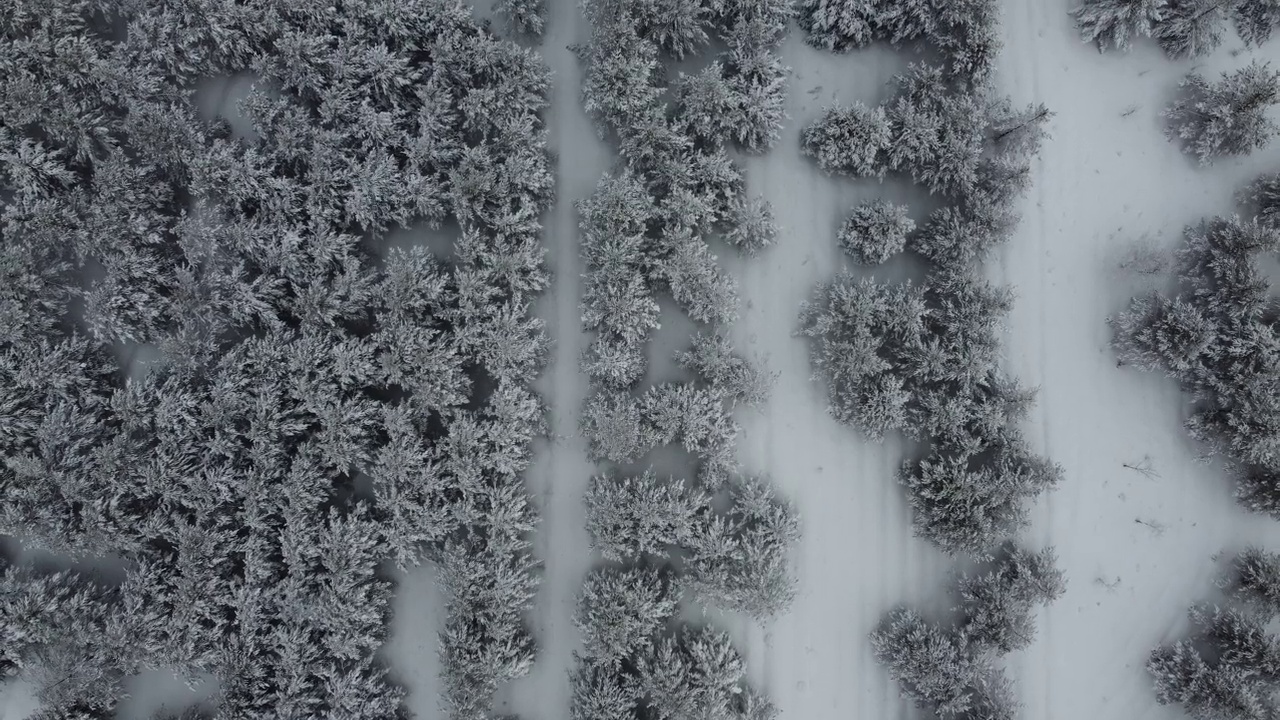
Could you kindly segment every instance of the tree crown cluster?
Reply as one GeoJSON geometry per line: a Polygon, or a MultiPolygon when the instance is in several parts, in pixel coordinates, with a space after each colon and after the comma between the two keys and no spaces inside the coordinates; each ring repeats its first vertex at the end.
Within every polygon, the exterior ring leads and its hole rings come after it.
{"type": "Polygon", "coordinates": [[[497,684],[528,670],[534,646],[523,621],[536,585],[528,538],[536,519],[521,478],[544,417],[529,384],[542,362],[547,341],[530,305],[547,283],[538,219],[553,197],[542,123],[549,77],[535,54],[492,36],[457,2],[356,0],[333,5],[262,2],[71,2],[21,3],[0,22],[6,50],[0,81],[0,385],[0,531],[64,554],[120,556],[129,569],[121,587],[101,590],[78,577],[5,568],[1,627],[20,636],[6,645],[5,666],[37,680],[44,717],[110,717],[124,678],[145,666],[216,678],[218,717],[395,717],[402,695],[374,656],[386,633],[392,584],[376,570],[385,563],[437,562],[450,592],[449,617],[442,640],[446,701],[454,717],[484,717],[497,684]],[[199,80],[247,73],[258,81],[239,109],[254,132],[237,136],[225,118],[201,119],[189,91],[199,80]],[[455,222],[462,231],[449,264],[418,248],[376,256],[372,250],[392,227],[455,222]],[[150,369],[131,369],[121,358],[144,351],[160,358],[150,369]]]}
{"type": "Polygon", "coordinates": [[[811,46],[843,53],[876,42],[886,42],[896,47],[915,42],[925,43],[944,59],[944,73],[950,78],[979,83],[988,80],[1000,48],[998,29],[998,4],[992,0],[801,0],[796,16],[811,46]]]}
{"type": "Polygon", "coordinates": [[[1095,44],[1101,52],[1109,48],[1127,52],[1136,37],[1152,37],[1171,59],[1180,59],[1199,57],[1211,53],[1221,45],[1228,18],[1247,46],[1257,47],[1268,41],[1280,23],[1280,5],[1273,0],[1085,0],[1072,11],[1084,40],[1095,44]]]}
{"type": "Polygon", "coordinates": [[[1276,588],[1280,586],[1280,555],[1251,547],[1234,558],[1231,571],[1221,584],[1230,591],[1230,601],[1223,606],[1204,604],[1191,607],[1192,636],[1157,648],[1149,656],[1147,668],[1154,678],[1156,696],[1160,704],[1179,704],[1192,717],[1204,720],[1261,720],[1274,717],[1278,709],[1275,699],[1280,683],[1280,637],[1266,629],[1280,611],[1276,588]]]}
{"type": "Polygon", "coordinates": [[[1272,223],[1276,179],[1264,176],[1250,190],[1259,211],[1257,218],[1217,217],[1185,229],[1185,246],[1178,251],[1177,277],[1182,289],[1172,297],[1159,293],[1133,299],[1128,309],[1109,319],[1119,362],[1146,371],[1159,371],[1178,382],[1191,399],[1192,411],[1186,425],[1192,437],[1232,461],[1241,477],[1237,495],[1244,506],[1280,518],[1280,388],[1280,306],[1269,290],[1269,282],[1259,262],[1263,254],[1280,251],[1280,233],[1272,223]]]}
{"type": "Polygon", "coordinates": [[[933,444],[927,459],[907,464],[899,477],[913,504],[917,532],[949,552],[983,552],[1025,524],[1027,501],[1058,483],[1060,469],[1028,449],[1017,428],[1034,396],[999,369],[999,331],[1012,302],[1012,291],[981,280],[974,266],[1012,234],[1017,216],[1015,204],[1030,182],[1030,164],[1042,140],[1049,111],[1041,105],[1018,110],[986,87],[949,84],[938,69],[919,65],[899,79],[900,94],[876,110],[836,108],[804,133],[805,150],[829,171],[865,176],[902,171],[949,202],[932,213],[918,231],[903,209],[880,202],[857,209],[842,230],[841,243],[857,260],[881,262],[902,247],[925,258],[930,273],[922,285],[886,283],[843,275],[821,286],[802,310],[800,334],[811,338],[814,369],[827,381],[832,415],[878,440],[894,430],[933,444]],[[875,151],[850,167],[841,154],[872,136],[879,138],[875,151]],[[883,130],[865,133],[868,123],[883,130]]]}
{"type": "Polygon", "coordinates": [[[891,613],[870,636],[874,652],[900,686],[904,696],[944,720],[1013,720],[1018,706],[1011,683],[996,662],[1002,655],[1031,645],[1035,630],[1032,614],[1036,607],[1053,602],[1065,591],[1065,583],[1051,547],[1035,553],[1007,544],[981,575],[961,577],[956,588],[960,602],[955,613],[958,619],[949,626],[931,622],[908,608],[891,613]]]}

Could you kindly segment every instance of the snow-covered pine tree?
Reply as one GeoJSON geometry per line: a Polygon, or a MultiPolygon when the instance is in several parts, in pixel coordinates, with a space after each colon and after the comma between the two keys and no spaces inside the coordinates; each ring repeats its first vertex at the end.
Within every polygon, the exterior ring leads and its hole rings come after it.
{"type": "Polygon", "coordinates": [[[1177,298],[1170,300],[1157,295],[1135,299],[1128,310],[1109,320],[1115,334],[1113,345],[1121,362],[1145,371],[1163,370],[1177,380],[1197,372],[1206,361],[1205,353],[1210,349],[1218,335],[1219,329],[1213,319],[1207,316],[1193,303],[1177,298]]]}
{"type": "Polygon", "coordinates": [[[652,652],[654,639],[662,634],[668,622],[676,616],[678,609],[678,598],[674,593],[669,573],[653,568],[634,567],[625,569],[598,569],[588,576],[579,599],[574,621],[583,638],[583,652],[596,663],[617,668],[634,656],[652,652]]]}
{"type": "Polygon", "coordinates": [[[1223,27],[1230,7],[1237,0],[1168,0],[1161,17],[1156,24],[1154,37],[1168,56],[1175,59],[1193,58],[1209,54],[1221,44],[1223,27]]]}
{"type": "Polygon", "coordinates": [[[639,402],[627,390],[601,390],[588,399],[582,415],[580,430],[588,445],[588,455],[595,461],[607,461],[623,464],[631,462],[658,443],[641,410],[639,402]]]}
{"type": "Polygon", "coordinates": [[[879,200],[856,207],[843,223],[838,235],[838,243],[858,264],[873,265],[882,263],[905,248],[907,236],[915,230],[915,223],[909,216],[907,206],[897,205],[884,200],[879,200]]]}
{"type": "Polygon", "coordinates": [[[1182,81],[1183,95],[1163,113],[1168,122],[1166,133],[1170,139],[1179,141],[1186,152],[1196,155],[1201,164],[1210,164],[1215,158],[1225,155],[1245,155],[1264,146],[1277,131],[1278,127],[1266,114],[1269,107],[1280,101],[1280,72],[1273,71],[1269,65],[1255,61],[1237,71],[1224,73],[1219,83],[1211,83],[1199,74],[1191,73],[1182,81]]]}
{"type": "Polygon", "coordinates": [[[902,696],[932,709],[942,717],[965,712],[972,704],[972,688],[988,670],[986,663],[976,656],[962,635],[927,622],[912,610],[897,610],[889,615],[871,635],[871,646],[877,658],[899,684],[902,696]]]}
{"type": "Polygon", "coordinates": [[[1168,0],[1085,0],[1082,4],[1071,11],[1084,41],[1096,44],[1100,52],[1110,47],[1120,51],[1129,51],[1132,37],[1152,37],[1158,24],[1163,17],[1168,0]]]}
{"type": "Polygon", "coordinates": [[[1056,567],[1056,557],[1052,547],[1033,553],[1010,543],[1002,547],[990,569],[980,575],[960,578],[958,589],[964,619],[960,629],[969,643],[1002,655],[1029,645],[1034,638],[1035,627],[1031,613],[1036,605],[1046,605],[1057,599],[1065,590],[1064,573],[1056,567]]]}
{"type": "Polygon", "coordinates": [[[883,0],[802,0],[797,10],[797,22],[806,34],[806,42],[812,46],[834,52],[844,52],[868,45],[877,36],[876,17],[883,0]]]}
{"type": "Polygon", "coordinates": [[[890,148],[893,138],[892,128],[882,107],[871,109],[859,102],[849,107],[835,106],[827,109],[819,122],[804,129],[801,140],[804,153],[813,158],[824,171],[835,174],[843,174],[855,177],[882,177],[887,169],[883,153],[890,148]]]}
{"type": "Polygon", "coordinates": [[[796,581],[790,570],[787,554],[800,537],[798,517],[790,504],[776,497],[766,481],[759,478],[747,477],[730,484],[731,505],[724,515],[707,518],[696,525],[689,546],[686,584],[702,602],[722,609],[739,612],[761,619],[772,616],[784,609],[794,597],[796,581]]]}
{"type": "Polygon", "coordinates": [[[541,35],[545,26],[547,10],[544,0],[501,0],[496,7],[496,13],[505,19],[516,33],[537,36],[541,35]]]}
{"type": "Polygon", "coordinates": [[[758,363],[751,362],[737,354],[727,336],[716,333],[708,334],[696,333],[691,340],[691,349],[676,354],[676,361],[678,365],[695,373],[715,390],[722,392],[735,403],[742,403],[749,406],[760,406],[766,401],[776,379],[775,375],[768,372],[758,363]]]}
{"type": "Polygon", "coordinates": [[[593,539],[593,545],[606,560],[631,562],[649,556],[665,558],[672,548],[688,547],[702,530],[704,515],[710,511],[710,499],[700,491],[686,487],[684,481],[672,478],[661,479],[651,470],[635,477],[615,477],[610,474],[597,475],[592,480],[585,501],[587,512],[586,527],[593,539]]]}
{"type": "Polygon", "coordinates": [[[1271,617],[1280,614],[1280,554],[1265,551],[1256,547],[1250,547],[1240,553],[1233,559],[1231,572],[1226,581],[1227,586],[1235,597],[1253,605],[1271,617]]]}
{"type": "Polygon", "coordinates": [[[718,61],[714,61],[692,76],[681,73],[673,84],[672,92],[678,109],[677,117],[688,136],[716,144],[726,142],[739,124],[738,110],[741,99],[726,77],[724,65],[718,61]]]}
{"type": "Polygon", "coordinates": [[[724,232],[725,239],[742,253],[750,257],[758,254],[775,243],[778,231],[774,218],[772,206],[762,195],[749,198],[738,198],[733,201],[726,222],[727,228],[724,232]]]}
{"type": "Polygon", "coordinates": [[[995,448],[994,457],[981,459],[953,448],[935,448],[930,456],[917,462],[906,461],[898,480],[906,487],[913,514],[913,524],[918,535],[932,542],[945,552],[983,554],[1028,523],[1027,501],[1056,486],[1061,479],[1061,468],[1017,445],[995,448]]]}
{"type": "Polygon", "coordinates": [[[1277,26],[1280,26],[1280,3],[1276,0],[1236,0],[1231,9],[1232,19],[1239,34],[1247,45],[1259,46],[1268,41],[1277,26]]]}
{"type": "Polygon", "coordinates": [[[696,322],[717,325],[727,324],[737,316],[736,281],[720,269],[708,246],[687,227],[667,234],[663,241],[665,256],[655,269],[655,273],[666,285],[677,304],[696,322]]]}
{"type": "Polygon", "coordinates": [[[729,45],[727,75],[729,83],[736,97],[732,137],[738,146],[749,151],[765,151],[776,143],[785,118],[786,80],[789,70],[782,62],[761,27],[761,23],[739,20],[728,33],[726,41],[729,45]]]}

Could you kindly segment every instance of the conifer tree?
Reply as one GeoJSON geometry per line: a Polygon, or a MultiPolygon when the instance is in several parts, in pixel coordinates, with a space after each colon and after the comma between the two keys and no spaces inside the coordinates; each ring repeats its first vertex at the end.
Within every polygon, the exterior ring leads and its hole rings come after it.
{"type": "Polygon", "coordinates": [[[1269,66],[1255,62],[1233,73],[1224,73],[1219,83],[1213,84],[1197,74],[1189,74],[1182,83],[1183,96],[1164,112],[1169,124],[1166,134],[1172,139],[1179,141],[1185,151],[1198,157],[1201,164],[1210,164],[1215,158],[1225,155],[1244,155],[1264,146],[1277,131],[1277,125],[1266,116],[1266,109],[1280,101],[1280,72],[1272,71],[1269,66]]]}

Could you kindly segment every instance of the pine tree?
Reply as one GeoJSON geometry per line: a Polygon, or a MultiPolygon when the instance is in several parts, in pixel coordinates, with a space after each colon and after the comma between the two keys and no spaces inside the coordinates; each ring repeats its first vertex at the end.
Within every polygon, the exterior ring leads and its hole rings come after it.
{"type": "Polygon", "coordinates": [[[1233,73],[1224,73],[1219,83],[1213,85],[1198,74],[1189,74],[1182,83],[1183,96],[1163,113],[1170,123],[1166,133],[1171,138],[1180,141],[1185,151],[1197,156],[1201,164],[1208,164],[1221,155],[1244,155],[1264,146],[1277,131],[1277,125],[1265,116],[1266,110],[1280,100],[1280,72],[1271,71],[1269,65],[1255,62],[1233,73]]]}
{"type": "Polygon", "coordinates": [[[676,361],[681,367],[694,372],[718,391],[738,402],[751,406],[761,406],[767,399],[776,378],[757,363],[750,362],[735,353],[729,340],[725,335],[696,333],[691,340],[691,349],[676,354],[676,361]]]}
{"type": "Polygon", "coordinates": [[[663,480],[650,470],[635,477],[617,477],[607,474],[594,477],[585,500],[587,511],[587,529],[593,539],[593,545],[605,559],[613,561],[630,561],[650,555],[665,559],[672,548],[688,547],[700,530],[701,518],[709,509],[709,499],[699,491],[686,488],[684,481],[671,478],[663,480]]]}
{"type": "Polygon", "coordinates": [[[617,667],[634,656],[651,652],[655,638],[660,636],[666,625],[678,612],[677,600],[667,574],[651,568],[632,568],[624,570],[601,569],[593,572],[586,580],[575,615],[575,624],[583,636],[584,653],[596,663],[617,667]]]}
{"type": "Polygon", "coordinates": [[[1240,0],[1231,7],[1232,18],[1239,34],[1247,45],[1260,46],[1268,41],[1276,27],[1280,24],[1280,4],[1274,0],[1240,0]]]}
{"type": "Polygon", "coordinates": [[[927,622],[912,610],[899,610],[890,614],[871,635],[871,645],[877,658],[900,685],[902,696],[932,708],[941,716],[964,713],[972,704],[972,686],[985,672],[984,664],[975,657],[961,635],[943,629],[927,622]]]}
{"type": "Polygon", "coordinates": [[[1228,585],[1235,596],[1257,606],[1269,616],[1280,614],[1280,554],[1267,552],[1255,547],[1251,547],[1237,555],[1233,560],[1231,576],[1227,579],[1228,585]]]}
{"type": "Polygon", "coordinates": [[[1168,0],[1084,0],[1083,4],[1071,10],[1084,41],[1096,44],[1100,52],[1109,47],[1121,51],[1129,51],[1132,37],[1152,37],[1158,24],[1163,19],[1168,0]]]}
{"type": "Polygon", "coordinates": [[[908,214],[908,208],[881,200],[859,206],[847,217],[840,230],[838,240],[842,248],[860,264],[872,265],[882,263],[905,248],[907,236],[915,230],[915,224],[908,214]]]}
{"type": "Polygon", "coordinates": [[[542,34],[545,26],[546,14],[546,8],[543,0],[503,0],[497,7],[497,13],[507,19],[513,29],[518,33],[537,36],[542,34]]]}
{"type": "Polygon", "coordinates": [[[1209,54],[1220,45],[1222,38],[1222,28],[1225,23],[1228,7],[1235,0],[1169,0],[1155,29],[1155,38],[1167,55],[1175,59],[1193,58],[1209,54]]]}
{"type": "Polygon", "coordinates": [[[1063,572],[1056,568],[1056,557],[1051,547],[1034,554],[1009,544],[1002,549],[993,567],[983,575],[962,578],[958,586],[965,618],[961,628],[967,640],[978,647],[989,648],[1001,655],[1028,646],[1034,638],[1034,626],[1031,613],[1035,605],[1047,605],[1060,597],[1066,589],[1063,572]]]}
{"type": "Polygon", "coordinates": [[[1270,229],[1280,229],[1280,174],[1268,174],[1260,177],[1247,187],[1244,193],[1245,198],[1253,204],[1257,212],[1258,221],[1270,229]]]}
{"type": "Polygon", "coordinates": [[[859,103],[849,107],[835,106],[827,109],[817,123],[804,129],[801,140],[804,153],[815,159],[821,169],[829,173],[849,175],[855,177],[882,177],[887,169],[882,154],[889,149],[893,138],[889,121],[881,107],[870,109],[859,103]]]}
{"type": "Polygon", "coordinates": [[[716,325],[730,323],[736,316],[736,282],[732,277],[721,271],[707,245],[696,237],[687,229],[683,229],[664,239],[667,253],[655,270],[669,289],[675,302],[696,322],[716,325]]]}
{"type": "Polygon", "coordinates": [[[730,485],[732,504],[725,515],[697,524],[689,543],[688,584],[700,601],[716,607],[741,612],[763,619],[782,611],[795,596],[795,579],[790,571],[787,555],[800,536],[798,519],[793,507],[776,497],[763,479],[743,478],[730,485]]]}
{"type": "Polygon", "coordinates": [[[731,206],[727,220],[726,240],[746,256],[753,257],[774,244],[778,233],[771,204],[762,196],[756,196],[749,199],[741,198],[735,200],[731,206]]]}
{"type": "Polygon", "coordinates": [[[806,42],[812,46],[834,52],[844,52],[866,46],[876,37],[875,25],[878,0],[803,0],[798,10],[799,25],[806,34],[806,42]]]}

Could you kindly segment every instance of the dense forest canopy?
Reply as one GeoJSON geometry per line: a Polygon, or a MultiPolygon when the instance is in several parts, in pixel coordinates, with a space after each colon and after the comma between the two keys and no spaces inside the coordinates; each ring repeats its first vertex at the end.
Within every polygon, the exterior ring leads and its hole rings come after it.
{"type": "Polygon", "coordinates": [[[546,354],[544,332],[529,307],[547,283],[538,217],[553,199],[541,119],[549,78],[536,55],[491,35],[461,4],[442,0],[312,2],[203,0],[51,1],[10,4],[0,17],[6,51],[0,54],[0,433],[0,532],[64,554],[122,557],[129,570],[118,587],[6,566],[0,604],[4,667],[36,684],[43,717],[110,717],[125,677],[149,666],[214,676],[220,688],[210,710],[216,717],[393,717],[403,696],[373,656],[385,637],[390,587],[383,565],[436,562],[449,592],[449,618],[442,642],[447,706],[456,717],[484,717],[496,683],[527,671],[534,649],[522,622],[536,583],[528,537],[536,522],[520,477],[544,419],[529,384],[546,354]],[[202,80],[249,73],[255,88],[238,106],[253,133],[234,134],[227,118],[199,116],[192,95],[202,80]],[[377,253],[390,228],[455,224],[461,232],[447,263],[420,247],[377,253]],[[126,361],[140,352],[159,358],[146,367],[126,361]]]}

